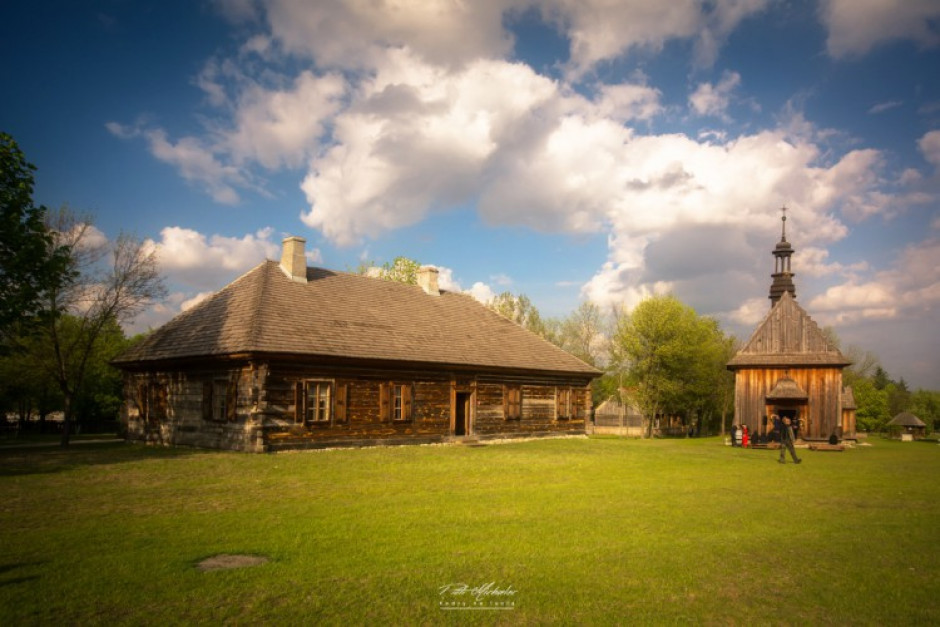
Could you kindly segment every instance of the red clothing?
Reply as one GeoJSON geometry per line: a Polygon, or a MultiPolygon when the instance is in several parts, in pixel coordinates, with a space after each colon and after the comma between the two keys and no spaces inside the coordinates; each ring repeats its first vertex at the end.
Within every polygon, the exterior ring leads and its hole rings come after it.
{"type": "Polygon", "coordinates": [[[749,445],[749,435],[747,426],[743,426],[742,445],[746,449],[749,445]]]}

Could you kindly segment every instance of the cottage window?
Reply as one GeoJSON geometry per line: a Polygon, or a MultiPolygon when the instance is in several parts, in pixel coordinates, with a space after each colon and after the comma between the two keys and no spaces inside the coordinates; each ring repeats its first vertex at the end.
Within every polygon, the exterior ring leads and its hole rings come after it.
{"type": "Polygon", "coordinates": [[[332,384],[328,381],[305,381],[305,388],[303,413],[306,424],[321,423],[326,423],[331,420],[332,410],[332,384]]]}
{"type": "Polygon", "coordinates": [[[380,408],[381,416],[383,421],[408,421],[412,419],[413,397],[413,393],[412,386],[408,384],[388,383],[381,386],[380,391],[380,408]]]}
{"type": "Polygon", "coordinates": [[[522,416],[522,388],[518,385],[515,386],[507,385],[503,387],[504,401],[503,403],[504,415],[505,420],[519,420],[522,416]]]}
{"type": "Polygon", "coordinates": [[[224,422],[236,420],[237,388],[237,377],[228,378],[217,378],[204,382],[203,395],[203,416],[205,420],[224,422]]]}
{"type": "Polygon", "coordinates": [[[168,397],[167,383],[149,381],[139,384],[137,402],[140,419],[148,421],[160,421],[167,419],[168,397]]]}
{"type": "Polygon", "coordinates": [[[227,395],[228,381],[223,379],[217,379],[212,382],[212,399],[211,403],[212,419],[218,421],[225,421],[227,416],[228,403],[227,395]]]}

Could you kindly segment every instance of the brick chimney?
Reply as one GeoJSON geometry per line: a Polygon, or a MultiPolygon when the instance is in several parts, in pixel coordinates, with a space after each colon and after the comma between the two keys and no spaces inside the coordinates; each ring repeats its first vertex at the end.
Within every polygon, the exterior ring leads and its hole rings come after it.
{"type": "Polygon", "coordinates": [[[293,281],[300,283],[307,283],[306,277],[307,271],[305,252],[305,238],[297,236],[289,236],[284,239],[280,264],[282,271],[293,281]]]}
{"type": "Polygon", "coordinates": [[[417,272],[417,283],[427,294],[435,296],[440,295],[438,280],[439,272],[437,268],[433,266],[421,266],[417,272]]]}

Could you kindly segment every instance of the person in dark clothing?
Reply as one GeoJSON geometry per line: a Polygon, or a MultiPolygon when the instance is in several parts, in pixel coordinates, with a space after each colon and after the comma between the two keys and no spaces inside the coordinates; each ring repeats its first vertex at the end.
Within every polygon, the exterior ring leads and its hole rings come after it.
{"type": "Polygon", "coordinates": [[[734,423],[731,427],[731,443],[732,447],[738,446],[738,425],[734,423]]]}
{"type": "Polygon", "coordinates": [[[789,450],[792,459],[795,464],[801,463],[801,459],[797,457],[794,446],[794,433],[791,425],[791,421],[789,417],[784,417],[781,422],[778,416],[774,416],[775,426],[779,421],[781,424],[781,442],[779,463],[785,464],[786,450],[789,450]]]}

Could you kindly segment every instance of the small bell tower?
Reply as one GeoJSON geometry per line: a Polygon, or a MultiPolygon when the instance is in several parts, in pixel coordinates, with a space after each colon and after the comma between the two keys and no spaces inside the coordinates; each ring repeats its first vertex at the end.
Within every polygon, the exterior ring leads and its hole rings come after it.
{"type": "Polygon", "coordinates": [[[786,238],[786,215],[787,207],[782,207],[782,236],[772,253],[775,258],[775,269],[771,276],[773,280],[770,289],[769,297],[771,301],[771,306],[775,305],[785,292],[789,292],[793,298],[797,297],[793,280],[794,275],[791,271],[791,257],[794,251],[791,245],[786,238]]]}

